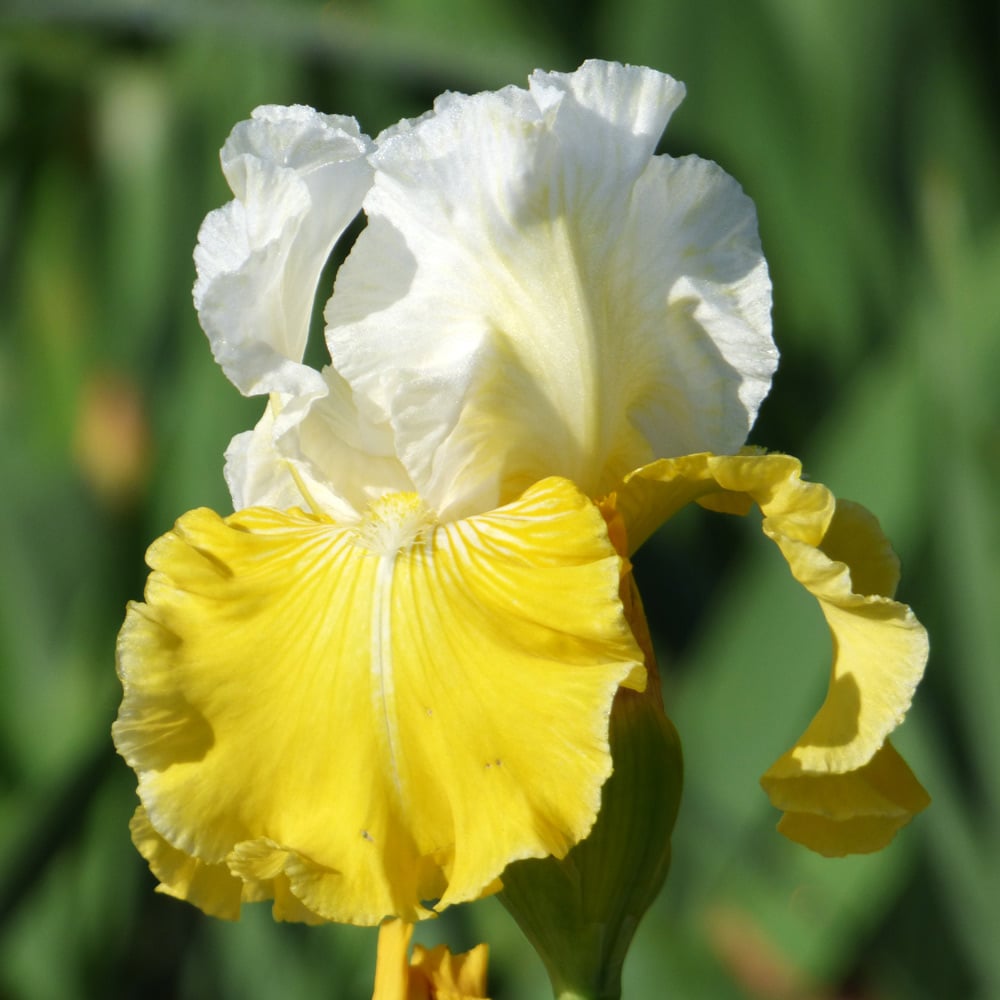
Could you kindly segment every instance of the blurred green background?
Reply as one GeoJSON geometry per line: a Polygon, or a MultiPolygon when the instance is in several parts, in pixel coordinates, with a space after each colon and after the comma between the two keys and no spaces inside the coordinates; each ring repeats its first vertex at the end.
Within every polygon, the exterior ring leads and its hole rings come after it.
{"type": "MultiPolygon", "coordinates": [[[[659,648],[668,704],[686,745],[687,781],[669,885],[641,928],[625,972],[627,998],[1000,998],[1000,574],[1000,403],[1000,162],[995,95],[1000,89],[997,5],[919,0],[702,0],[345,0],[328,3],[237,0],[8,0],[0,16],[0,996],[7,999],[369,997],[375,933],[367,929],[276,926],[262,907],[230,926],[159,895],[127,836],[135,780],[109,744],[118,698],[112,647],[126,600],[142,594],[144,546],[193,505],[229,509],[220,460],[229,436],[254,422],[260,404],[240,399],[213,362],[191,305],[192,251],[201,218],[228,198],[216,155],[230,128],[258,103],[301,103],[356,116],[368,133],[427,109],[437,92],[521,84],[534,66],[570,70],[589,55],[652,65],[687,82],[689,97],[670,125],[663,149],[717,159],[754,197],[775,287],[775,330],[784,361],[751,440],[801,456],[810,475],[876,511],[905,563],[901,593],[932,631],[932,664],[898,742],[936,801],[883,854],[828,862],[783,841],[756,778],[802,729],[825,690],[829,643],[821,618],[753,523],[688,510],[644,550],[637,569],[659,648]]],[[[494,1000],[546,997],[543,969],[499,904],[486,900],[418,929],[423,941],[491,942],[494,1000]]]]}

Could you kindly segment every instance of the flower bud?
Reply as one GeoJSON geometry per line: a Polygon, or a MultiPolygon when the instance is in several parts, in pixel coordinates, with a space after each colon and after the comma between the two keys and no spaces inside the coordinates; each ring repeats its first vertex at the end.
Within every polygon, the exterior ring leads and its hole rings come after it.
{"type": "MultiPolygon", "coordinates": [[[[602,790],[602,804],[596,823],[587,838],[576,845],[564,858],[529,859],[509,866],[503,876],[504,889],[499,897],[545,963],[556,997],[611,1000],[620,996],[622,965],[638,924],[660,890],[668,872],[671,853],[670,838],[677,813],[682,787],[682,754],[676,730],[664,713],[648,629],[628,563],[623,557],[622,600],[634,634],[645,655],[649,682],[643,694],[620,688],[613,705],[609,735],[614,771],[602,790]]],[[[609,519],[612,538],[618,533],[613,514],[609,519]]]]}

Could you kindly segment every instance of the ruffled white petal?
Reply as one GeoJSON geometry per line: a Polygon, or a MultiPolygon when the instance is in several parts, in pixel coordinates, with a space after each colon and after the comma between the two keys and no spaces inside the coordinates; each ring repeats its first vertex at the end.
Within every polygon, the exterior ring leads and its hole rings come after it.
{"type": "Polygon", "coordinates": [[[544,475],[563,474],[592,496],[606,492],[627,472],[656,457],[704,449],[732,451],[743,442],[776,363],[769,322],[770,290],[751,203],[719,168],[701,161],[652,158],[655,143],[684,90],[675,80],[652,71],[592,61],[573,74],[534,74],[530,89],[440,98],[432,114],[379,136],[374,187],[364,203],[370,222],[340,272],[326,315],[331,358],[371,420],[391,423],[399,456],[420,493],[443,517],[456,517],[501,504],[544,475]]]}
{"type": "Polygon", "coordinates": [[[323,393],[319,372],[302,364],[317,282],[333,245],[358,212],[372,179],[367,157],[371,144],[352,118],[319,114],[308,107],[258,107],[250,120],[237,124],[222,150],[222,167],[236,198],[204,219],[195,253],[198,276],[194,289],[195,304],[215,355],[230,380],[246,395],[277,391],[300,394],[323,393]]]}
{"type": "Polygon", "coordinates": [[[234,435],[225,453],[224,476],[236,511],[252,506],[265,506],[280,510],[303,505],[304,498],[275,446],[273,437],[274,415],[269,403],[254,429],[234,435]]]}
{"type": "Polygon", "coordinates": [[[575,191],[575,200],[593,204],[598,214],[606,201],[628,200],[628,187],[643,173],[671,116],[684,98],[685,86],[667,75],[645,68],[590,59],[574,73],[553,73],[536,70],[529,79],[529,90],[539,109],[550,118],[556,143],[547,151],[556,154],[559,162],[550,165],[555,175],[561,175],[575,191]],[[606,149],[594,140],[600,137],[611,139],[606,149]]]}
{"type": "Polygon", "coordinates": [[[253,430],[234,436],[227,450],[225,474],[236,511],[253,506],[284,510],[300,507],[323,513],[347,524],[357,520],[374,499],[389,493],[414,491],[412,482],[396,457],[392,435],[387,427],[370,424],[356,409],[349,386],[329,366],[321,373],[324,395],[292,398],[273,393],[259,422],[253,430]]]}

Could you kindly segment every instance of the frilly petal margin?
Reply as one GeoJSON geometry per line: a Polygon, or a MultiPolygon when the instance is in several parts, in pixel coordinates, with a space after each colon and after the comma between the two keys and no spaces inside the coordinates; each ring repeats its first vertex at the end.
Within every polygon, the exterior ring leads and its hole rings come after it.
{"type": "Polygon", "coordinates": [[[487,1000],[486,982],[489,947],[483,943],[460,955],[453,955],[443,944],[429,950],[419,945],[414,947],[412,961],[407,955],[413,932],[413,924],[400,920],[389,920],[380,927],[374,989],[372,1000],[487,1000]]]}
{"type": "Polygon", "coordinates": [[[203,862],[170,845],[152,826],[144,807],[139,805],[130,823],[130,831],[133,841],[159,882],[157,891],[194,904],[210,916],[232,920],[239,919],[241,904],[273,899],[274,919],[317,924],[324,922],[322,917],[310,911],[291,893],[289,880],[281,866],[272,865],[270,873],[259,868],[250,876],[246,867],[240,868],[240,855],[273,855],[272,846],[255,842],[242,845],[225,863],[211,864],[203,862]]]}
{"type": "Polygon", "coordinates": [[[856,504],[837,500],[824,485],[801,481],[801,463],[789,456],[745,452],[735,456],[699,454],[652,463],[628,475],[613,499],[626,524],[632,551],[662,522],[690,501],[728,513],[747,513],[752,502],[762,510],[762,531],[778,545],[794,577],[816,598],[830,628],[833,645],[831,680],[825,701],[800,739],[766,773],[761,781],[773,804],[786,813],[778,828],[789,837],[827,856],[880,850],[900,827],[930,802],[928,796],[886,738],[903,720],[927,662],[927,633],[908,607],[891,599],[898,581],[898,562],[873,515],[856,504]]]}
{"type": "Polygon", "coordinates": [[[171,846],[151,825],[144,808],[139,806],[128,825],[134,845],[149,865],[158,882],[157,891],[193,903],[210,916],[232,920],[238,918],[243,894],[243,884],[229,870],[225,864],[206,864],[171,846]]]}
{"type": "Polygon", "coordinates": [[[222,167],[236,198],[208,215],[201,227],[195,258],[198,276],[194,289],[194,302],[214,355],[230,380],[245,396],[277,391],[305,395],[324,392],[318,371],[302,364],[317,282],[335,241],[358,213],[373,176],[367,157],[372,145],[352,117],[324,115],[306,107],[263,106],[234,128],[221,152],[222,167]]]}
{"type": "Polygon", "coordinates": [[[137,844],[171,893],[231,916],[238,897],[222,866],[243,884],[239,900],[274,898],[277,917],[377,924],[388,914],[413,919],[494,890],[505,865],[519,858],[565,854],[592,826],[611,767],[607,722],[618,685],[644,686],[643,659],[618,599],[620,562],[599,509],[566,480],[548,479],[505,508],[457,522],[434,524],[413,495],[395,494],[376,502],[359,525],[343,527],[325,516],[251,508],[224,519],[208,510],[191,511],[150,548],[145,603],[131,605],[118,642],[118,667],[125,694],[114,732],[117,748],[137,773],[145,816],[137,844]]]}

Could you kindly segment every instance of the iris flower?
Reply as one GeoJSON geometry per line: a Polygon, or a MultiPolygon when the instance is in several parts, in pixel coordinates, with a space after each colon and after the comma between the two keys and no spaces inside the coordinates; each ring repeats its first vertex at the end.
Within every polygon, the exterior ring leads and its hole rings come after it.
{"type": "MultiPolygon", "coordinates": [[[[653,154],[684,87],[653,70],[589,61],[573,74],[534,72],[528,88],[439,97],[430,113],[368,139],[353,120],[300,107],[260,107],[228,137],[221,161],[235,199],[206,218],[196,252],[195,304],[215,357],[238,391],[267,399],[258,425],[231,441],[224,468],[236,513],[194,509],[151,546],[144,602],[130,605],[117,648],[124,698],[113,736],[139,781],[132,837],[166,892],[222,917],[237,917],[242,903],[270,899],[277,919],[377,924],[390,914],[411,921],[496,890],[505,867],[517,859],[563,855],[591,830],[612,765],[608,737],[610,708],[619,688],[644,689],[647,669],[618,587],[625,559],[663,522],[688,502],[735,514],[756,506],[794,578],[816,597],[834,638],[829,693],[802,736],[762,778],[786,835],[828,855],[879,849],[927,798],[887,738],[905,715],[927,658],[926,634],[909,609],[893,600],[898,565],[871,514],[804,480],[797,460],[743,448],[778,361],[770,326],[770,284],[750,199],[715,163],[653,154]],[[324,315],[329,364],[317,369],[304,360],[317,285],[331,250],[360,211],[368,220],[339,270],[324,315]],[[620,521],[618,548],[608,529],[620,521]]],[[[766,669],[747,650],[747,670],[766,669]]]]}

